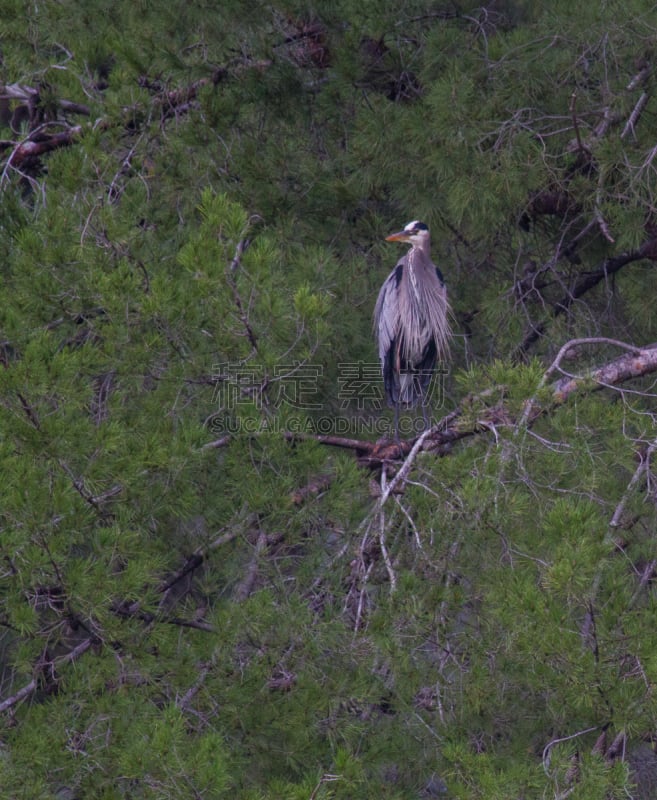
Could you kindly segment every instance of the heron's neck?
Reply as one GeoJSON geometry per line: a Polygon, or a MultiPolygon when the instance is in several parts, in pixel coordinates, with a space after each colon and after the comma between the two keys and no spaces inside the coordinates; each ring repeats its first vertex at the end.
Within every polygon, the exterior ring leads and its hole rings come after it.
{"type": "Polygon", "coordinates": [[[414,245],[409,252],[409,263],[413,268],[430,267],[431,263],[430,248],[429,243],[419,245],[414,245]]]}

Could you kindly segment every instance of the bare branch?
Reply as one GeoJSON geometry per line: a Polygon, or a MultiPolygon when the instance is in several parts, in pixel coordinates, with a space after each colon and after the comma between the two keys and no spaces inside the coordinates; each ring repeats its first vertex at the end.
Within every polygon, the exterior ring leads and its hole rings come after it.
{"type": "Polygon", "coordinates": [[[36,679],[32,679],[29,683],[24,686],[17,692],[4,700],[5,701],[0,702],[0,713],[1,713],[9,709],[27,697],[28,697],[37,689],[37,683],[36,679]]]}
{"type": "Polygon", "coordinates": [[[614,528],[620,526],[620,521],[625,509],[626,504],[633,493],[636,485],[640,481],[644,474],[648,472],[650,467],[650,458],[657,448],[657,438],[649,446],[640,459],[639,464],[627,486],[625,491],[615,510],[609,525],[614,528]]]}
{"type": "MultiPolygon", "coordinates": [[[[93,636],[85,639],[68,653],[54,660],[48,664],[48,667],[53,670],[62,665],[76,661],[81,656],[94,644],[93,636]]],[[[37,678],[34,678],[17,692],[0,703],[0,713],[10,709],[22,700],[32,695],[37,689],[39,682],[37,678]]]]}
{"type": "Polygon", "coordinates": [[[210,671],[211,667],[209,664],[203,664],[201,668],[197,680],[183,696],[176,700],[176,706],[182,710],[185,710],[202,687],[210,671]]]}
{"type": "Polygon", "coordinates": [[[606,337],[589,337],[570,340],[566,344],[562,346],[554,360],[544,374],[543,385],[556,371],[560,371],[560,366],[561,362],[566,355],[575,348],[583,345],[596,344],[607,344],[627,350],[634,354],[638,354],[642,351],[635,346],[618,340],[606,337]]]}
{"type": "Polygon", "coordinates": [[[341,780],[343,776],[327,773],[322,776],[309,797],[309,800],[315,800],[315,799],[323,784],[334,781],[341,780]]]}
{"type": "Polygon", "coordinates": [[[595,390],[616,386],[629,380],[643,376],[657,371],[657,346],[646,349],[640,349],[620,357],[582,376],[566,376],[558,380],[553,386],[553,398],[556,403],[564,403],[572,393],[586,386],[590,386],[595,390]]]}
{"type": "MultiPolygon", "coordinates": [[[[396,589],[397,581],[395,572],[388,552],[385,540],[385,533],[386,523],[385,511],[382,506],[379,512],[379,525],[378,538],[381,554],[388,573],[390,585],[390,594],[393,595],[396,589]]],[[[382,468],[380,477],[381,487],[381,497],[385,494],[387,481],[386,470],[382,468]]]]}
{"type": "Polygon", "coordinates": [[[98,426],[107,419],[109,415],[108,408],[108,403],[110,395],[112,391],[116,374],[116,370],[112,369],[95,377],[93,381],[95,392],[90,405],[90,412],[96,426],[98,426]]]}
{"type": "MultiPolygon", "coordinates": [[[[39,95],[39,89],[23,84],[13,83],[15,84],[8,84],[0,85],[0,99],[17,100],[22,104],[29,105],[35,102],[39,95]]],[[[57,99],[55,103],[64,111],[74,113],[86,116],[90,116],[90,109],[85,105],[64,99],[57,99]]]]}
{"type": "Polygon", "coordinates": [[[601,233],[608,243],[612,244],[615,243],[615,240],[611,234],[607,222],[602,215],[601,211],[597,208],[594,213],[594,218],[597,223],[601,233]]]}
{"type": "Polygon", "coordinates": [[[643,92],[634,107],[619,137],[622,139],[630,132],[634,135],[634,131],[635,125],[648,102],[649,97],[647,93],[643,92]]]}
{"type": "Polygon", "coordinates": [[[249,565],[246,575],[236,590],[235,597],[238,602],[246,600],[252,592],[257,576],[260,561],[260,557],[267,544],[267,534],[262,530],[260,530],[252,558],[249,565]]]}
{"type": "Polygon", "coordinates": [[[249,239],[243,238],[237,243],[234,256],[231,262],[230,261],[229,269],[231,273],[235,273],[239,267],[241,263],[242,256],[245,251],[248,247],[250,243],[249,239]]]}
{"type": "Polygon", "coordinates": [[[649,64],[645,64],[639,71],[630,81],[627,85],[627,90],[630,91],[636,88],[640,85],[644,83],[649,76],[651,71],[651,68],[649,64]]]}
{"type": "Polygon", "coordinates": [[[226,446],[232,441],[233,437],[229,434],[226,434],[218,439],[217,439],[207,443],[203,445],[201,449],[217,449],[222,448],[226,446]]]}
{"type": "MultiPolygon", "coordinates": [[[[73,487],[83,500],[89,504],[97,512],[101,514],[103,513],[95,496],[85,488],[84,480],[80,477],[76,477],[71,469],[63,459],[58,459],[57,463],[64,472],[69,478],[73,487]]],[[[118,492],[111,490],[111,497],[118,492]]]]}
{"type": "Polygon", "coordinates": [[[549,776],[549,772],[551,759],[550,755],[553,747],[560,743],[574,739],[599,729],[599,726],[593,726],[563,737],[553,739],[546,745],[543,751],[542,758],[543,767],[546,774],[549,776]]]}
{"type": "Polygon", "coordinates": [[[294,505],[301,505],[307,498],[320,494],[329,488],[333,479],[331,476],[324,475],[312,479],[309,483],[293,492],[291,498],[294,505]]]}

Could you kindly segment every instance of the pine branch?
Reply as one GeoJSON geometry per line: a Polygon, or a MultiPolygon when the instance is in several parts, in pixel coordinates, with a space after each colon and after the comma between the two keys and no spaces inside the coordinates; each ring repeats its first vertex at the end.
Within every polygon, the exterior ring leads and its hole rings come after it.
{"type": "MultiPolygon", "coordinates": [[[[544,384],[557,371],[561,371],[559,364],[568,351],[584,344],[612,344],[628,349],[626,354],[599,367],[592,369],[581,375],[565,374],[550,385],[551,399],[548,403],[540,404],[535,397],[527,399],[522,417],[515,422],[510,416],[503,402],[484,408],[471,423],[463,424],[464,408],[460,406],[419,437],[398,443],[385,441],[377,442],[317,434],[294,434],[288,431],[284,435],[287,440],[311,439],[325,445],[354,450],[358,456],[360,465],[372,468],[378,468],[387,463],[412,456],[411,463],[419,446],[422,451],[432,451],[444,449],[458,440],[493,430],[497,427],[521,424],[531,425],[533,421],[556,406],[564,403],[578,390],[594,391],[617,386],[628,381],[657,371],[657,345],[640,348],[603,337],[572,340],[562,347],[557,357],[544,376],[544,384]]],[[[468,405],[484,400],[489,392],[469,399],[468,405]]],[[[397,484],[396,479],[389,486],[384,501],[397,484]]]]}
{"type": "MultiPolygon", "coordinates": [[[[114,604],[112,611],[120,618],[137,618],[148,624],[156,621],[200,630],[206,632],[215,632],[215,627],[198,620],[187,620],[176,617],[165,617],[141,610],[139,602],[122,601],[114,604]]],[[[184,577],[203,563],[213,551],[235,538],[237,534],[236,530],[219,536],[205,548],[200,548],[189,557],[181,569],[171,575],[157,587],[158,593],[164,595],[184,577]]],[[[48,668],[52,673],[59,667],[77,660],[93,645],[99,642],[97,637],[90,635],[68,653],[47,663],[48,668]]],[[[11,709],[21,701],[31,696],[37,689],[40,683],[37,676],[19,690],[0,702],[0,713],[11,709]]],[[[39,668],[43,670],[43,662],[39,668]]]]}
{"type": "MultiPolygon", "coordinates": [[[[330,436],[285,433],[287,439],[309,438],[331,446],[346,447],[367,455],[367,466],[380,466],[402,455],[406,455],[403,465],[386,485],[364,525],[379,517],[387,500],[405,480],[419,452],[436,450],[462,438],[488,431],[495,425],[509,425],[513,422],[503,404],[499,403],[488,408],[473,422],[463,425],[463,408],[459,407],[444,418],[440,423],[424,432],[414,440],[397,444],[371,442],[330,436]]],[[[541,404],[534,398],[528,400],[522,419],[528,425],[554,407],[565,403],[578,390],[594,391],[617,386],[628,381],[657,371],[657,345],[641,348],[614,342],[627,348],[628,352],[617,358],[579,376],[566,375],[550,384],[551,398],[549,402],[541,404]]],[[[198,549],[186,560],[185,564],[157,587],[157,592],[163,595],[184,577],[199,567],[215,549],[232,540],[238,535],[236,529],[218,536],[208,547],[198,549]]],[[[157,621],[208,631],[213,628],[201,621],[162,616],[141,610],[139,601],[115,603],[113,610],[119,617],[141,619],[148,624],[157,621]]],[[[241,598],[248,597],[256,579],[260,556],[268,543],[268,536],[260,530],[252,561],[236,594],[241,598]]],[[[38,681],[35,677],[18,691],[0,703],[0,712],[8,710],[37,691],[38,681]]],[[[88,650],[97,640],[91,635],[64,656],[49,662],[53,668],[76,660],[88,650]]],[[[561,348],[559,356],[546,372],[546,379],[560,369],[560,361],[569,349],[583,343],[610,343],[608,339],[572,340],[561,348]]],[[[359,596],[357,619],[362,618],[364,597],[362,592],[359,596]]]]}
{"type": "MultiPolygon", "coordinates": [[[[652,238],[648,240],[638,249],[607,259],[594,271],[584,275],[569,292],[552,306],[551,320],[568,311],[575,301],[612,275],[618,272],[628,264],[647,258],[653,260],[657,254],[657,239],[652,238]]],[[[546,319],[531,328],[513,355],[513,361],[518,362],[524,360],[530,347],[538,341],[546,332],[550,320],[546,319]]]]}
{"type": "MultiPolygon", "coordinates": [[[[67,654],[48,662],[46,666],[53,672],[57,667],[78,660],[95,642],[94,637],[88,637],[81,642],[67,654]]],[[[39,679],[35,677],[15,693],[0,703],[0,713],[8,710],[12,708],[21,701],[31,696],[37,689],[39,685],[39,679]]]]}
{"type": "MultiPolygon", "coordinates": [[[[21,100],[18,110],[22,112],[21,120],[28,123],[30,131],[22,141],[0,140],[0,151],[11,151],[5,161],[0,180],[1,187],[11,169],[32,172],[38,171],[40,157],[57,149],[72,145],[88,130],[106,130],[120,125],[134,130],[136,108],[128,108],[129,119],[123,118],[119,120],[99,119],[87,128],[77,125],[73,126],[60,119],[42,120],[37,113],[39,106],[39,89],[22,84],[0,85],[0,101],[21,100]],[[54,125],[65,128],[62,132],[48,134],[45,129],[54,125]]],[[[159,112],[163,124],[169,119],[189,112],[193,107],[200,91],[206,86],[216,86],[232,74],[238,74],[249,69],[264,70],[269,68],[272,62],[267,60],[256,61],[245,57],[229,68],[222,66],[215,68],[210,78],[203,78],[179,89],[169,90],[143,76],[137,81],[141,87],[155,90],[152,109],[159,112]]],[[[62,112],[90,116],[90,110],[87,106],[64,99],[56,99],[55,104],[62,112]]],[[[122,169],[129,165],[129,156],[122,169]]]]}

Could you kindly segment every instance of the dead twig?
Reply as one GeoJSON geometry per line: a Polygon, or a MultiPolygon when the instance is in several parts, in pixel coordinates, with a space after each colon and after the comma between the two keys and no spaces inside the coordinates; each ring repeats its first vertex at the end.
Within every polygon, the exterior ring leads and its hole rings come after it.
{"type": "Polygon", "coordinates": [[[649,471],[651,457],[657,448],[657,439],[655,439],[641,456],[639,464],[630,480],[624,493],[616,507],[613,515],[609,523],[609,527],[616,528],[620,526],[625,507],[629,499],[633,494],[636,486],[649,471]]]}
{"type": "Polygon", "coordinates": [[[576,109],[577,92],[573,90],[569,105],[569,112],[570,112],[576,137],[577,145],[577,150],[580,152],[588,152],[587,148],[584,147],[581,137],[577,118],[576,109]]]}
{"type": "Polygon", "coordinates": [[[248,567],[246,575],[235,591],[235,597],[238,602],[242,602],[247,599],[253,590],[257,577],[261,556],[267,545],[267,534],[260,529],[252,557],[248,567]]]}
{"type": "MultiPolygon", "coordinates": [[[[388,574],[390,586],[390,594],[393,595],[396,589],[397,581],[395,572],[388,552],[385,540],[386,528],[386,522],[385,511],[382,506],[379,512],[379,523],[378,540],[381,553],[388,574]]],[[[387,480],[386,475],[386,469],[381,469],[381,497],[385,494],[387,480]]]]}
{"type": "Polygon", "coordinates": [[[325,475],[316,477],[304,486],[292,493],[291,498],[294,505],[298,506],[304,503],[310,497],[321,494],[329,488],[332,482],[333,478],[325,475]]]}
{"type": "Polygon", "coordinates": [[[634,129],[637,122],[647,104],[649,97],[647,93],[643,92],[640,96],[631,113],[620,135],[621,140],[629,133],[634,134],[634,129]]]}
{"type": "Polygon", "coordinates": [[[243,254],[249,246],[250,240],[244,237],[237,243],[234,256],[228,267],[226,279],[233,295],[233,300],[237,310],[237,316],[243,326],[245,334],[254,351],[258,350],[258,339],[251,325],[247,311],[245,311],[244,305],[236,284],[234,277],[240,265],[243,254]]]}
{"type": "Polygon", "coordinates": [[[188,707],[193,699],[202,687],[207,677],[211,670],[211,664],[203,664],[199,672],[199,675],[196,681],[181,698],[176,700],[176,705],[179,709],[184,710],[188,707]]]}

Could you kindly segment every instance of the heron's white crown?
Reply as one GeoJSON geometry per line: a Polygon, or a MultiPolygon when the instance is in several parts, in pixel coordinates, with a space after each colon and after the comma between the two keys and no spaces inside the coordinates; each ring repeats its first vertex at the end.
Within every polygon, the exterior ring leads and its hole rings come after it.
{"type": "Polygon", "coordinates": [[[418,220],[414,220],[406,225],[403,231],[406,235],[405,241],[409,242],[415,246],[427,246],[430,236],[428,228],[425,224],[418,220]]]}

